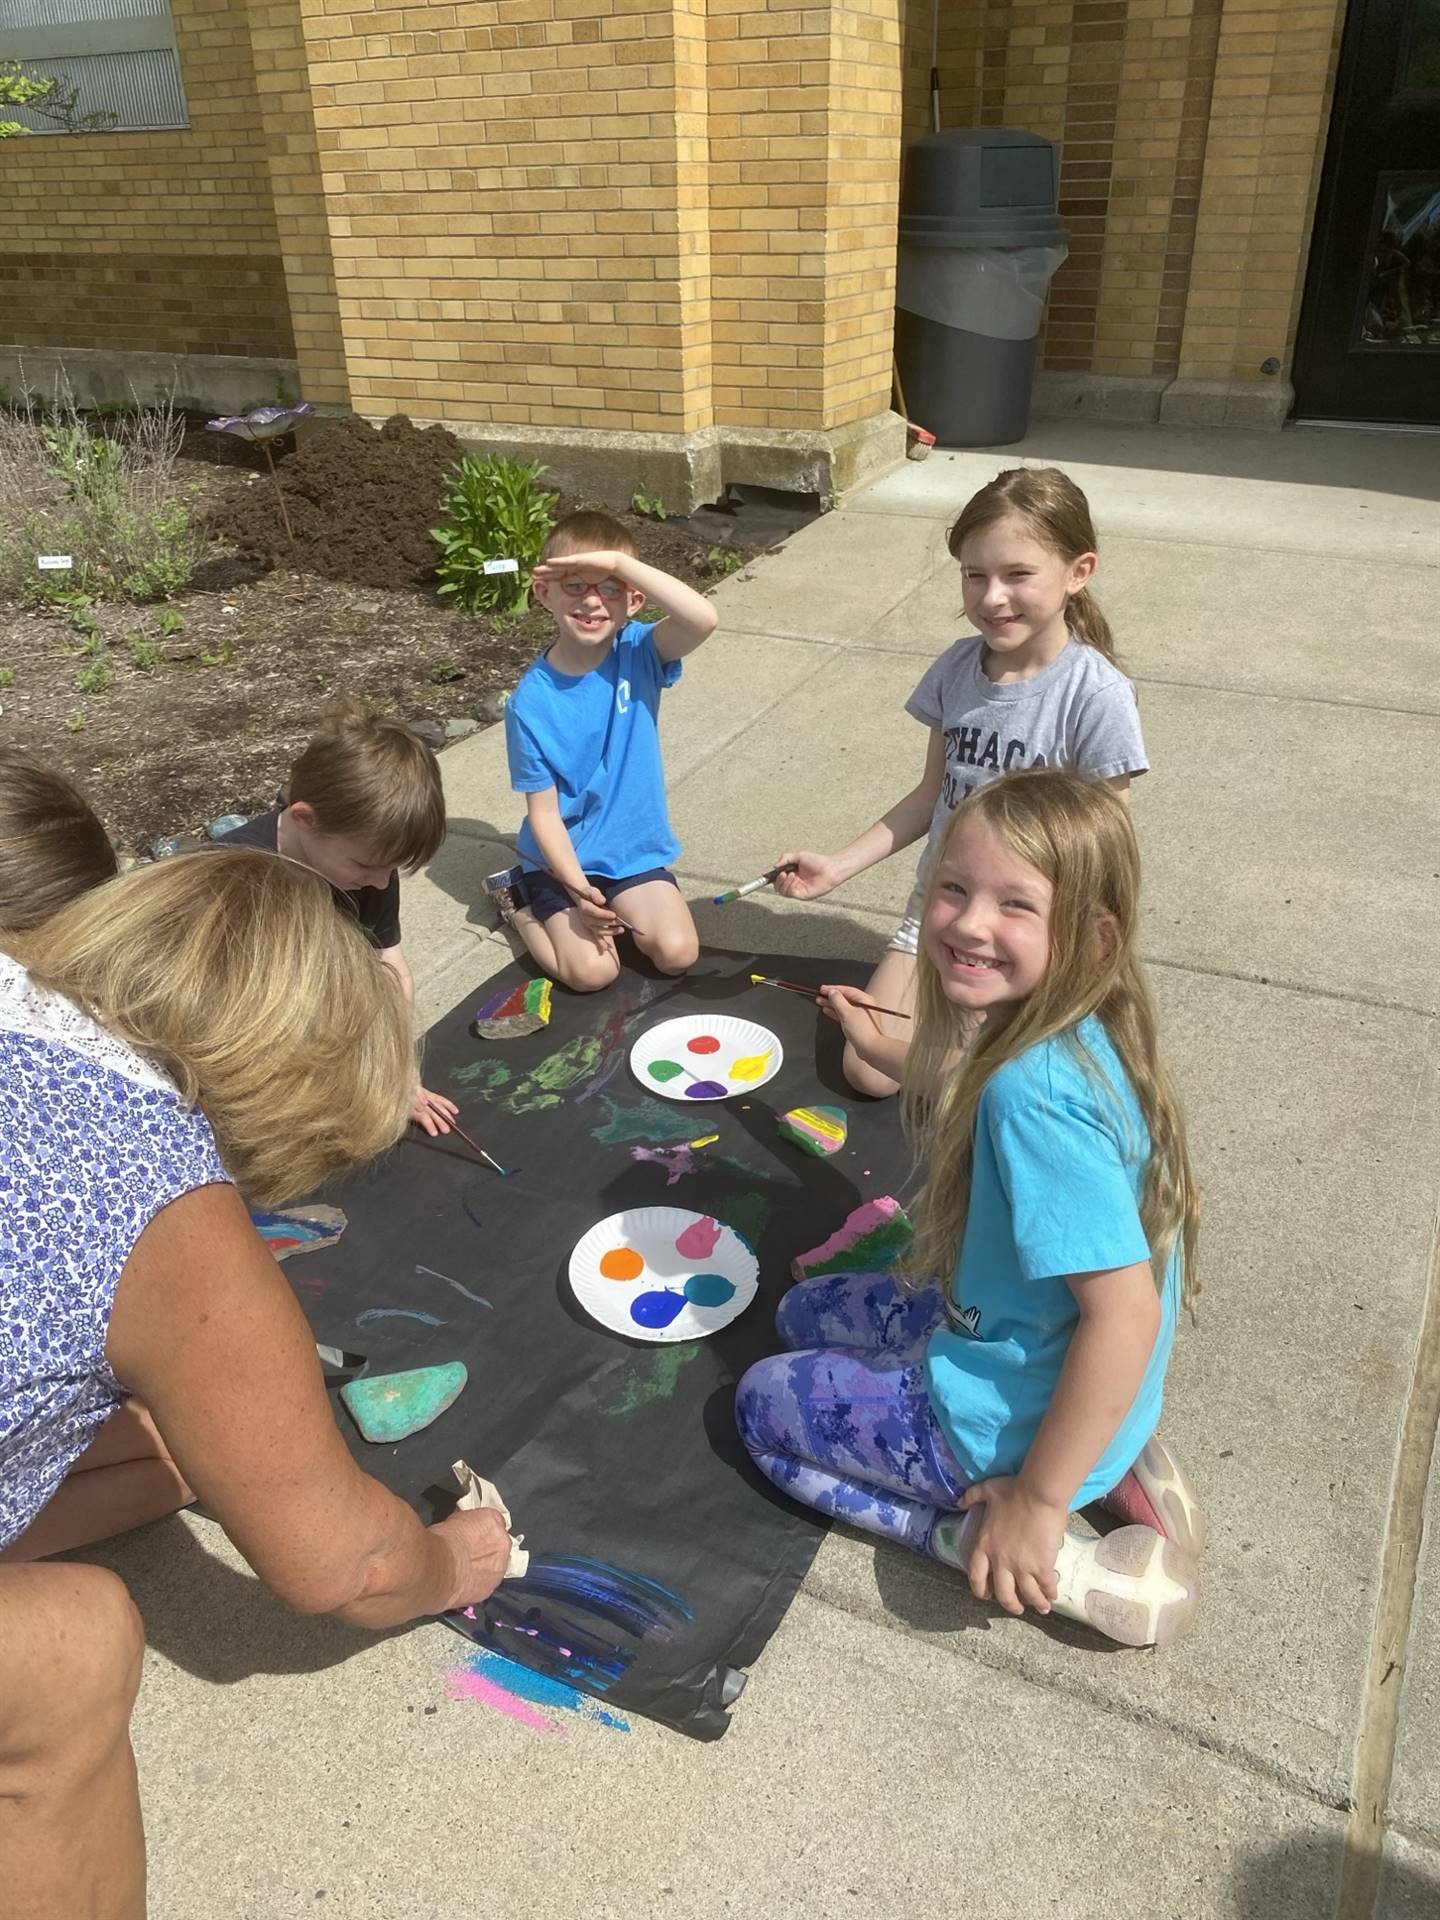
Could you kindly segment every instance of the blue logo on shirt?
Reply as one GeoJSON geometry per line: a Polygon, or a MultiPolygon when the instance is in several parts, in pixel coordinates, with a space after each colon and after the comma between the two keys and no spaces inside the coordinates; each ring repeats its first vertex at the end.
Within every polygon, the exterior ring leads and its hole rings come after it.
{"type": "Polygon", "coordinates": [[[622,715],[628,714],[630,707],[631,687],[628,679],[620,679],[617,684],[615,704],[617,712],[622,715]]]}

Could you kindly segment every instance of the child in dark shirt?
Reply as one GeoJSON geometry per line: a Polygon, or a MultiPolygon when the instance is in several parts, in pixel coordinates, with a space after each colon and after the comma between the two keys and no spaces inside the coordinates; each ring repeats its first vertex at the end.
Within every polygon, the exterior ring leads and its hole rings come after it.
{"type": "MultiPolygon", "coordinates": [[[[284,805],[224,835],[220,845],[256,847],[279,853],[313,869],[330,882],[338,907],[355,917],[384,962],[397,975],[408,1002],[414,1003],[414,982],[401,945],[399,869],[413,873],[436,854],[446,835],[446,813],[438,763],[432,751],[401,721],[372,715],[357,703],[342,700],[333,704],[291,770],[284,805]]],[[[410,1119],[430,1134],[447,1132],[457,1110],[453,1102],[418,1086],[410,1119]]]]}

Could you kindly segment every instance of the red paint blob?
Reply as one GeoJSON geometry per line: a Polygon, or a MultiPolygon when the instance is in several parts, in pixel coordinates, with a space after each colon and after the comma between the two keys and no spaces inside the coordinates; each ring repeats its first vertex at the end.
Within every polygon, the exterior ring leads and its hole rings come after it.
{"type": "Polygon", "coordinates": [[[687,1044],[687,1050],[696,1054],[707,1055],[717,1053],[720,1049],[721,1043],[718,1039],[708,1035],[700,1035],[691,1039],[687,1044]]]}

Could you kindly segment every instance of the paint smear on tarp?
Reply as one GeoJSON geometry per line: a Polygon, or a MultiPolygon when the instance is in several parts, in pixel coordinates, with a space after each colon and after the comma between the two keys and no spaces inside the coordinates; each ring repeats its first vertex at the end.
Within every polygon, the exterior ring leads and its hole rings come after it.
{"type": "Polygon", "coordinates": [[[674,1393],[681,1370],[699,1354],[697,1345],[671,1345],[657,1350],[654,1355],[629,1363],[623,1378],[623,1395],[613,1405],[602,1410],[607,1415],[625,1415],[660,1399],[667,1399],[674,1393]]]}
{"type": "Polygon", "coordinates": [[[657,1100],[642,1096],[633,1104],[622,1104],[609,1095],[600,1095],[608,1114],[606,1121],[592,1130],[592,1138],[602,1145],[626,1145],[638,1141],[654,1144],[690,1139],[694,1134],[696,1122],[693,1114],[667,1107],[657,1100]]]}
{"type": "Polygon", "coordinates": [[[561,1679],[532,1670],[490,1649],[475,1647],[446,1677],[446,1696],[451,1702],[483,1704],[538,1733],[563,1735],[567,1730],[559,1715],[570,1715],[617,1731],[630,1732],[629,1721],[561,1679]]]}

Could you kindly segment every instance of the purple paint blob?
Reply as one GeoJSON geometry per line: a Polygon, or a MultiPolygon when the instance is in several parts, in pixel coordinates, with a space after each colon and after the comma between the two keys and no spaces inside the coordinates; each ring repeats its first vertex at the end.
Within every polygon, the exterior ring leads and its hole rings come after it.
{"type": "Polygon", "coordinates": [[[685,1283],[685,1297],[693,1305],[712,1308],[725,1305],[733,1298],[736,1290],[734,1285],[721,1274],[710,1272],[690,1276],[685,1283]]]}
{"type": "Polygon", "coordinates": [[[637,1324],[648,1329],[656,1330],[668,1327],[685,1307],[686,1299],[683,1294],[669,1290],[644,1292],[632,1302],[630,1308],[631,1315],[637,1324]]]}
{"type": "Polygon", "coordinates": [[[700,1080],[692,1083],[685,1089],[686,1097],[694,1099],[706,1099],[721,1098],[727,1096],[729,1088],[713,1081],[700,1080]]]}
{"type": "Polygon", "coordinates": [[[652,1148],[644,1146],[631,1147],[632,1158],[638,1161],[655,1163],[666,1170],[666,1187],[672,1186],[683,1177],[697,1171],[696,1153],[687,1144],[673,1147],[652,1148]]]}

